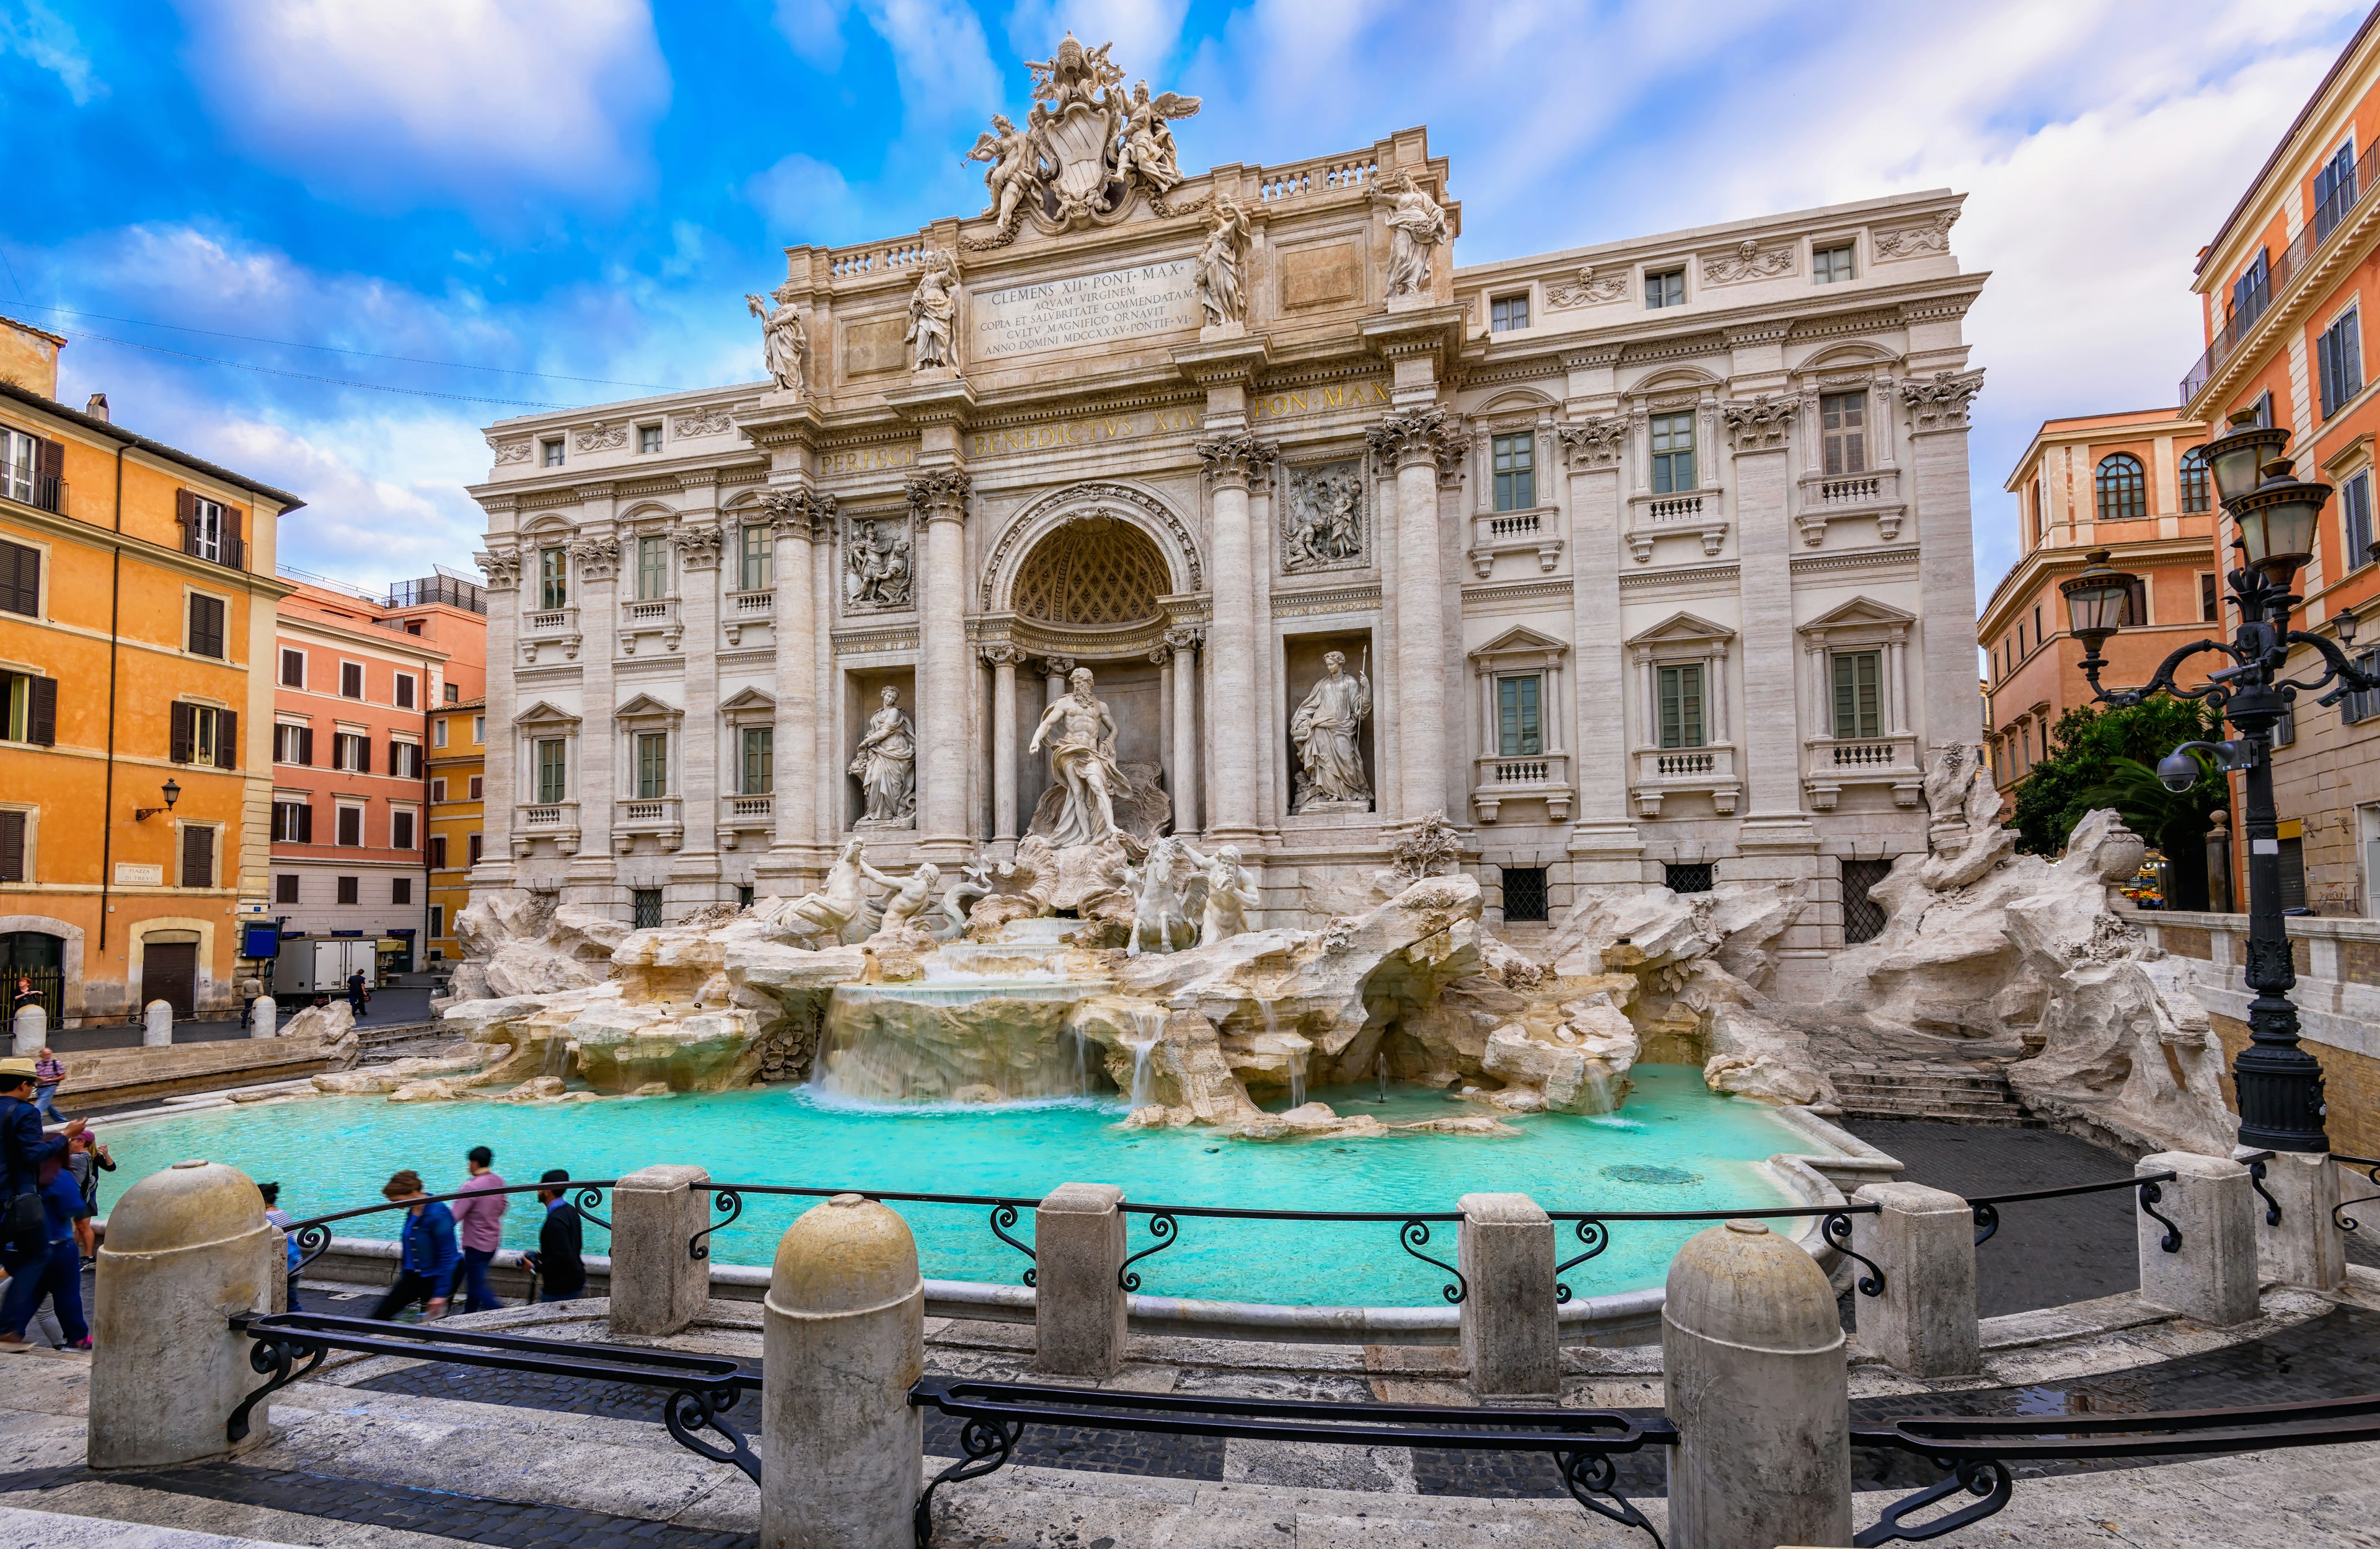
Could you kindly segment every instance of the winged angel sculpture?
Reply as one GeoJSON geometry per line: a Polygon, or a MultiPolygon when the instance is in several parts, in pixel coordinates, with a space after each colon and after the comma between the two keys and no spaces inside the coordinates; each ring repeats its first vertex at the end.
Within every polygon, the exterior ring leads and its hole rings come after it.
{"type": "Polygon", "coordinates": [[[1021,130],[1005,115],[994,115],[991,129],[981,135],[967,159],[989,163],[984,179],[991,202],[984,213],[1008,234],[1021,211],[1036,208],[1062,225],[1122,212],[1142,188],[1160,197],[1184,181],[1170,122],[1196,115],[1201,100],[1170,91],[1152,94],[1144,79],[1127,95],[1119,90],[1125,73],[1107,58],[1111,42],[1087,49],[1069,31],[1049,61],[1026,61],[1034,79],[1034,103],[1021,130]]]}

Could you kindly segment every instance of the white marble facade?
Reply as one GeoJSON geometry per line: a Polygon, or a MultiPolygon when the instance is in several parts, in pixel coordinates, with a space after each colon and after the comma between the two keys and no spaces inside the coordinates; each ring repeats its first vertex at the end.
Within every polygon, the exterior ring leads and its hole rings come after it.
{"type": "Polygon", "coordinates": [[[1841,866],[1926,848],[1923,757],[1977,725],[1966,417],[1979,385],[1961,330],[1984,277],[1961,272],[1949,238],[1961,199],[1939,189],[1462,268],[1450,168],[1415,128],[1339,157],[1180,175],[1097,52],[1043,67],[1033,127],[990,146],[990,208],[892,241],[792,249],[769,317],[771,381],[498,422],[483,504],[491,598],[487,845],[473,885],[545,887],[625,916],[809,889],[868,810],[855,758],[889,687],[915,726],[914,821],[862,829],[877,865],[1010,855],[1050,779],[1025,743],[1074,666],[1089,667],[1119,725],[1117,762],[1168,792],[1177,831],[1239,846],[1261,889],[1257,924],[1304,922],[1358,906],[1402,832],[1442,809],[1488,892],[1541,878],[1556,918],[1580,885],[1795,877],[1812,902],[1786,944],[1785,986],[1842,941],[1841,866]],[[1300,803],[1293,720],[1335,653],[1370,686],[1358,742],[1371,801],[1300,803]],[[1099,103],[1118,101],[1099,183],[1099,103]]]}

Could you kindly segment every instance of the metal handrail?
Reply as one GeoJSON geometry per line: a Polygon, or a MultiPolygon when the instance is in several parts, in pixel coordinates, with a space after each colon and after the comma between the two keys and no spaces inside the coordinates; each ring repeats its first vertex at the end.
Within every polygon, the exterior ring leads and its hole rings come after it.
{"type": "MultiPolygon", "coordinates": [[[[2380,1192],[2338,1202],[2331,1212],[2333,1222],[2340,1230],[2350,1232],[2360,1229],[2360,1223],[2344,1213],[2353,1206],[2380,1202],[2380,1192]]],[[[2333,1152],[2329,1159],[2334,1163],[2362,1169],[2366,1177],[2376,1186],[2380,1186],[2380,1158],[2359,1156],[2333,1152]]]]}
{"type": "Polygon", "coordinates": [[[2138,1190],[2139,1208],[2168,1228],[2160,1245],[2166,1253],[2179,1253],[2183,1240],[2178,1225],[2152,1207],[2162,1199],[2161,1184],[2178,1180],[2178,1174],[2170,1169],[2085,1184],[2018,1192],[1999,1195],[1970,1198],[1971,1215],[1976,1228],[1974,1245],[1979,1247],[1997,1234],[1999,1224],[1998,1205],[2132,1189],[2138,1190]]]}
{"type": "Polygon", "coordinates": [[[1877,1215],[1883,1207],[1877,1204],[1849,1203],[1836,1205],[1659,1212],[1547,1212],[1554,1221],[1574,1221],[1574,1234],[1586,1251],[1556,1265],[1555,1301],[1560,1305],[1572,1301],[1572,1291],[1560,1277],[1567,1271],[1599,1255],[1609,1244],[1608,1223],[1819,1217],[1822,1237],[1840,1253],[1865,1266],[1868,1273],[1858,1279],[1855,1288],[1863,1295],[1874,1299],[1883,1294],[1888,1281],[1884,1272],[1875,1262],[1850,1247],[1852,1215],[1877,1215]]]}
{"type": "MultiPolygon", "coordinates": [[[[447,1202],[462,1198],[536,1192],[557,1187],[556,1183],[540,1181],[492,1189],[466,1190],[404,1200],[392,1200],[294,1221],[287,1229],[288,1238],[299,1245],[301,1256],[288,1273],[294,1278],[327,1251],[333,1240],[330,1223],[392,1211],[408,1211],[418,1204],[447,1202]]],[[[560,1180],[559,1191],[569,1195],[583,1218],[608,1231],[612,1223],[592,1212],[602,1201],[604,1191],[615,1189],[618,1180],[560,1180]]]]}

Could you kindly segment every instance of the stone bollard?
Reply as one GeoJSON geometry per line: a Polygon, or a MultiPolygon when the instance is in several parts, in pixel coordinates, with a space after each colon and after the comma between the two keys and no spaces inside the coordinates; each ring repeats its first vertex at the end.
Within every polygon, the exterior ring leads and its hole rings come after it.
{"type": "Polygon", "coordinates": [[[908,1390],[923,1374],[924,1290],[912,1233],[896,1212],[857,1195],[844,1194],[813,1208],[796,1219],[781,1239],[764,1306],[760,1542],[778,1549],[911,1549],[913,1513],[924,1486],[922,1412],[907,1404],[908,1390]]]}
{"type": "MultiPolygon", "coordinates": [[[[193,1160],[176,1164],[137,1182],[114,1204],[99,1255],[88,1413],[87,1460],[93,1469],[174,1467],[224,1457],[236,1449],[226,1439],[225,1425],[239,1402],[263,1381],[249,1365],[249,1340],[227,1326],[233,1312],[270,1310],[278,1263],[272,1257],[278,1234],[266,1223],[262,1200],[250,1178],[231,1167],[193,1160]]],[[[266,1415],[256,1414],[242,1447],[264,1437],[266,1415]]]]}
{"type": "Polygon", "coordinates": [[[692,1185],[710,1182],[707,1169],[690,1166],[657,1166],[629,1173],[619,1180],[613,1192],[610,1328],[613,1335],[659,1337],[683,1331],[702,1311],[709,1295],[710,1262],[691,1256],[690,1242],[711,1221],[712,1195],[692,1185]]]}
{"type": "Polygon", "coordinates": [[[250,1002],[250,1038],[255,1039],[268,1039],[278,1036],[278,1005],[272,997],[260,994],[250,1002]]]}
{"type": "Polygon", "coordinates": [[[2263,1280],[2326,1292],[2345,1287],[2348,1279],[2345,1235],[2332,1214],[2339,1201],[2338,1173],[2326,1154],[2277,1153],[2265,1161],[2264,1185],[2281,1213],[2278,1222],[2271,1221],[2272,1207],[2259,1195],[2251,1206],[2258,1244],[2258,1266],[2263,1280]]]}
{"type": "Polygon", "coordinates": [[[1682,1438],[1670,1452],[1668,1492],[1671,1549],[1773,1549],[1779,1544],[1847,1544],[1852,1539],[1846,1351],[1836,1301],[1827,1276],[1802,1247],[1755,1222],[1731,1221],[1695,1235],[1672,1258],[1661,1325],[1666,1409],[1682,1438]]]}
{"type": "Polygon", "coordinates": [[[1473,1391],[1482,1398],[1546,1396],[1560,1391],[1560,1362],[1554,1226],[1545,1211],[1525,1194],[1474,1193],[1460,1197],[1458,1264],[1467,1290],[1460,1310],[1460,1342],[1473,1391]]]}
{"type": "MultiPolygon", "coordinates": [[[[1863,1185],[1853,1196],[1856,1203],[1880,1204],[1879,1214],[1852,1216],[1852,1250],[1874,1261],[1885,1274],[1881,1297],[1853,1296],[1858,1336],[1864,1345],[1893,1368],[1909,1375],[1929,1377],[1974,1374],[1980,1367],[1974,1222],[1969,1202],[1955,1194],[1905,1181],[1863,1185]]],[[[1855,1277],[1867,1272],[1854,1263],[1855,1277]]]]}
{"type": "Polygon", "coordinates": [[[1127,1299],[1119,1280],[1126,1247],[1126,1217],[1120,1209],[1124,1192],[1114,1185],[1066,1183],[1050,1192],[1035,1212],[1036,1370],[1050,1374],[1103,1378],[1114,1375],[1122,1364],[1126,1337],[1127,1299]]]}
{"type": "Polygon", "coordinates": [[[40,1003],[30,1003],[18,1009],[13,1017],[11,1025],[13,1037],[12,1055],[28,1059],[37,1055],[47,1040],[46,1014],[40,1003]]]}
{"type": "Polygon", "coordinates": [[[2260,1308],[2255,1220],[2263,1203],[2252,1192],[2247,1169],[2234,1161],[2191,1153],[2167,1152],[2143,1156],[2136,1164],[2136,1175],[2172,1171],[2179,1177],[2161,1183],[2153,1207],[2180,1232],[2178,1252],[2164,1252],[2168,1228],[2144,1209],[2135,1208],[2142,1300],[2211,1326],[2230,1326],[2256,1317],[2260,1308]]]}
{"type": "Polygon", "coordinates": [[[156,1047],[171,1046],[174,1020],[172,1005],[162,998],[147,1003],[144,1013],[143,1047],[156,1047]]]}

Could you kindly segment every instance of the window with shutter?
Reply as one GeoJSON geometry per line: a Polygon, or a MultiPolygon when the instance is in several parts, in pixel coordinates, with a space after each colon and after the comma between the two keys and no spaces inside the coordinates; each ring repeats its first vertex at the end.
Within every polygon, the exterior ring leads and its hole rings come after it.
{"type": "Polygon", "coordinates": [[[1543,752],[1541,712],[1541,676],[1532,675],[1499,678],[1497,685],[1499,712],[1499,755],[1503,756],[1534,756],[1543,752]]]}
{"type": "Polygon", "coordinates": [[[176,763],[188,763],[192,761],[195,734],[196,707],[177,702],[170,706],[170,737],[169,758],[176,763]]]}
{"type": "Polygon", "coordinates": [[[303,650],[284,647],[280,653],[281,670],[280,682],[285,686],[301,688],[305,686],[306,654],[303,650]]]}
{"type": "Polygon", "coordinates": [[[391,848],[401,851],[411,851],[416,848],[415,838],[416,815],[409,811],[398,810],[392,813],[391,832],[391,848]]]}
{"type": "Polygon", "coordinates": [[[194,491],[185,489],[176,490],[176,521],[180,528],[182,551],[187,553],[197,553],[197,509],[198,498],[194,491]]]}
{"type": "Polygon", "coordinates": [[[365,696],[364,671],[362,664],[349,662],[340,664],[340,692],[343,696],[354,699],[362,699],[365,696]]]}
{"type": "Polygon", "coordinates": [[[467,799],[472,801],[483,800],[483,777],[475,775],[469,777],[467,799]]]}
{"type": "Polygon", "coordinates": [[[64,446],[61,442],[43,440],[36,442],[36,478],[32,503],[43,510],[65,514],[64,446]]]}
{"type": "Polygon", "coordinates": [[[189,825],[183,829],[181,885],[186,888],[209,889],[214,887],[214,829],[206,826],[189,825]]]}
{"type": "Polygon", "coordinates": [[[343,805],[337,809],[336,829],[336,843],[343,847],[358,847],[362,846],[363,811],[359,806],[343,805]]]}
{"type": "Polygon", "coordinates": [[[217,727],[214,748],[214,764],[218,768],[232,769],[238,768],[237,748],[237,734],[238,718],[237,712],[225,710],[216,713],[217,727]]]}
{"type": "Polygon", "coordinates": [[[0,495],[28,504],[34,503],[40,442],[30,434],[0,426],[0,495]]]}
{"type": "Polygon", "coordinates": [[[22,811],[0,811],[0,882],[22,882],[30,880],[27,865],[27,814],[22,811]]]}
{"type": "Polygon", "coordinates": [[[30,695],[28,741],[38,745],[54,746],[56,739],[55,731],[57,681],[50,678],[37,677],[29,680],[30,695]]]}
{"type": "Polygon", "coordinates": [[[1706,745],[1707,738],[1705,711],[1704,668],[1700,662],[1659,667],[1657,671],[1660,746],[1664,748],[1696,748],[1706,745]]]}
{"type": "Polygon", "coordinates": [[[1864,473],[1866,466],[1864,431],[1865,392],[1852,392],[1821,395],[1821,418],[1824,473],[1829,477],[1864,473]]]}
{"type": "Polygon", "coordinates": [[[31,681],[28,675],[0,672],[0,741],[30,743],[31,681]]]}
{"type": "Polygon", "coordinates": [[[447,835],[433,835],[431,839],[430,863],[432,869],[447,869],[447,835]]]}
{"type": "Polygon", "coordinates": [[[296,875],[279,875],[274,879],[276,903],[294,904],[299,902],[299,877],[296,875]]]}
{"type": "Polygon", "coordinates": [[[39,617],[41,551],[28,546],[0,540],[0,610],[30,617],[39,617]]]}
{"type": "Polygon", "coordinates": [[[396,905],[409,905],[411,902],[411,877],[399,877],[392,878],[391,903],[396,905]]]}
{"type": "Polygon", "coordinates": [[[1834,696],[1835,736],[1840,739],[1872,738],[1880,735],[1881,652],[1872,650],[1835,652],[1831,658],[1834,696]]]}
{"type": "Polygon", "coordinates": [[[225,605],[222,599],[193,593],[189,596],[188,648],[191,653],[219,659],[225,658],[225,605]]]}
{"type": "Polygon", "coordinates": [[[341,877],[336,879],[335,902],[342,905],[354,905],[359,902],[359,878],[353,877],[341,877]]]}
{"type": "Polygon", "coordinates": [[[395,676],[395,703],[398,708],[410,708],[415,707],[416,678],[412,675],[400,673],[395,676]]]}

